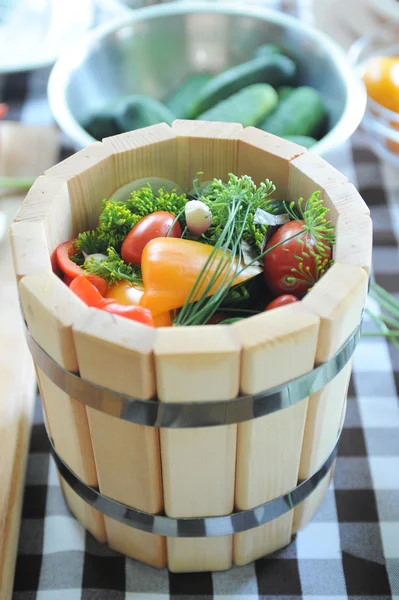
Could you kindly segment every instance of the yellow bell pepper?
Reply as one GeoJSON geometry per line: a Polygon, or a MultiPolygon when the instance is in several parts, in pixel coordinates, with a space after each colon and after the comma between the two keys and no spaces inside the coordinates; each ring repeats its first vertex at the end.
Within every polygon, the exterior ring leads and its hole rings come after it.
{"type": "Polygon", "coordinates": [[[129,282],[125,281],[121,281],[109,287],[105,295],[106,298],[112,298],[116,300],[119,304],[128,305],[139,305],[142,296],[144,291],[143,289],[129,282]]]}
{"type": "MultiPolygon", "coordinates": [[[[157,238],[150,241],[144,248],[141,265],[144,288],[144,293],[140,301],[140,305],[150,309],[154,316],[167,311],[182,307],[188,298],[197,278],[214,248],[203,243],[177,238],[157,238]]],[[[192,299],[193,303],[203,295],[206,287],[223,257],[223,251],[219,250],[217,255],[198,289],[192,299]]],[[[260,272],[260,267],[250,267],[234,279],[234,286],[252,277],[260,272]]],[[[214,294],[223,281],[228,269],[226,265],[216,279],[206,296],[214,294]]],[[[229,276],[233,277],[237,262],[229,267],[229,276]]]]}

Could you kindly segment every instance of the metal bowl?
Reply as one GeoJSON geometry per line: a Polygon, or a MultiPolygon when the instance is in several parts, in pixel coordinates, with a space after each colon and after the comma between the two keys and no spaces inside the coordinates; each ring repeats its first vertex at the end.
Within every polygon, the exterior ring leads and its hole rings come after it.
{"type": "Polygon", "coordinates": [[[297,62],[298,70],[298,82],[316,87],[324,97],[329,115],[328,133],[312,149],[322,155],[344,142],[359,125],[365,110],[366,96],[362,83],[353,75],[342,50],[326,36],[301,22],[280,12],[252,6],[199,2],[174,2],[136,10],[94,31],[58,60],[51,73],[48,86],[49,102],[55,118],[61,128],[73,141],[77,147],[83,147],[95,141],[80,124],[93,113],[114,99],[127,94],[146,94],[161,100],[190,73],[201,71],[219,72],[248,59],[259,45],[268,42],[276,43],[297,62]]]}

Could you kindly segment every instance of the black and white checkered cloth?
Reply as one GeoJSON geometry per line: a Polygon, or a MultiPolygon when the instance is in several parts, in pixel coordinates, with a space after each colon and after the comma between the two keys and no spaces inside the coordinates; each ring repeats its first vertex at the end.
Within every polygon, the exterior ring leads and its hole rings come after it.
{"type": "MultiPolygon", "coordinates": [[[[70,514],[63,499],[44,428],[39,401],[32,433],[15,580],[14,600],[228,600],[242,598],[257,600],[271,598],[290,600],[399,599],[399,353],[382,338],[363,338],[355,354],[353,374],[349,392],[347,415],[334,477],[326,498],[314,520],[287,548],[247,566],[220,573],[174,574],[154,569],[122,556],[97,543],[70,514]]],[[[374,224],[374,272],[376,281],[399,297],[399,173],[391,166],[380,162],[368,148],[360,132],[350,142],[326,158],[357,186],[370,208],[374,224]]],[[[10,104],[10,118],[45,124],[52,122],[45,95],[47,71],[0,78],[0,99],[10,104]]],[[[64,156],[72,151],[65,145],[64,156]]]]}

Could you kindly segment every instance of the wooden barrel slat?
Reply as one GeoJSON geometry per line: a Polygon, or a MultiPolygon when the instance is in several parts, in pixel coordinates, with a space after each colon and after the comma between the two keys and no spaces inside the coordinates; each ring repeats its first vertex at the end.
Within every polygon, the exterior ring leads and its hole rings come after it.
{"type": "Polygon", "coordinates": [[[273,193],[272,197],[281,200],[287,200],[288,184],[289,162],[306,152],[305,148],[296,144],[260,130],[254,127],[246,127],[240,136],[238,154],[237,175],[247,175],[251,177],[256,185],[258,185],[268,179],[272,180],[277,190],[273,193]]]}
{"type": "Polygon", "coordinates": [[[241,125],[236,123],[219,123],[203,121],[193,121],[177,120],[172,125],[173,131],[177,138],[177,161],[176,165],[177,179],[182,188],[190,190],[193,185],[193,181],[199,172],[204,173],[198,176],[199,181],[209,181],[215,178],[227,181],[230,173],[237,174],[238,140],[243,129],[241,125]]]}
{"type": "Polygon", "coordinates": [[[176,176],[177,147],[175,134],[165,122],[153,126],[103,139],[104,145],[113,156],[115,173],[115,188],[111,191],[110,196],[117,189],[136,179],[140,179],[144,177],[156,177],[169,179],[178,183],[176,176]]]}
{"type": "MultiPolygon", "coordinates": [[[[233,511],[236,453],[237,425],[200,429],[161,429],[160,436],[165,509],[166,515],[173,517],[215,516],[228,514],[233,511]]],[[[181,327],[159,330],[155,346],[155,361],[158,397],[161,402],[180,402],[213,401],[237,397],[239,385],[240,348],[227,327],[215,325],[191,328],[181,327]]],[[[198,539],[168,539],[168,567],[174,572],[228,569],[232,563],[232,535],[220,538],[198,539]]]]}
{"type": "MultiPolygon", "coordinates": [[[[297,486],[299,461],[307,409],[307,398],[290,408],[238,425],[237,470],[235,501],[237,510],[252,508],[286,493],[297,486]]],[[[319,326],[319,319],[305,310],[297,303],[266,312],[246,322],[240,322],[232,327],[242,348],[241,377],[241,393],[255,393],[279,385],[311,370],[314,366],[319,326]]],[[[246,564],[288,544],[291,538],[293,511],[289,512],[274,521],[250,531],[236,534],[234,541],[234,562],[238,565],[246,564]]]]}
{"type": "MultiPolygon", "coordinates": [[[[40,273],[27,275],[20,280],[19,291],[22,307],[30,332],[34,338],[50,356],[64,368],[71,371],[79,371],[72,331],[73,322],[81,316],[87,309],[84,303],[68,289],[62,281],[51,271],[45,271],[40,273]]],[[[37,368],[38,377],[51,433],[57,450],[67,463],[84,482],[93,486],[98,485],[87,417],[86,408],[79,402],[65,394],[37,368]]],[[[79,517],[84,526],[101,542],[106,540],[103,516],[88,505],[69,490],[73,506],[77,507],[79,517]]]]}
{"type": "MultiPolygon", "coordinates": [[[[162,487],[160,463],[159,430],[120,420],[91,408],[87,408],[88,417],[100,491],[110,497],[134,508],[155,514],[163,511],[162,487]]],[[[121,393],[127,394],[145,400],[152,398],[155,394],[153,347],[156,337],[156,330],[126,319],[92,308],[74,326],[74,337],[81,376],[87,380],[121,393]]],[[[157,567],[163,567],[166,563],[166,546],[164,538],[136,530],[105,516],[108,544],[114,549],[127,555],[157,567]]]]}
{"type": "Polygon", "coordinates": [[[14,222],[10,227],[9,233],[15,274],[18,281],[26,275],[40,272],[46,269],[51,271],[52,267],[50,257],[50,251],[46,235],[44,219],[30,222],[26,221],[14,222]]]}
{"type": "MultiPolygon", "coordinates": [[[[114,162],[110,149],[104,143],[96,142],[74,154],[46,171],[45,175],[64,182],[67,188],[72,220],[73,230],[77,232],[95,228],[98,224],[98,217],[102,208],[102,200],[110,197],[116,188],[114,162]]],[[[62,219],[62,213],[58,217],[62,219]]]]}

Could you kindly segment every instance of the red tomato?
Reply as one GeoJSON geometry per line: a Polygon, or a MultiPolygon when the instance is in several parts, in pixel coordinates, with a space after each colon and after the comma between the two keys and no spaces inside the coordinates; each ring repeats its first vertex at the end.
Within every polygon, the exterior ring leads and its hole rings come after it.
{"type": "Polygon", "coordinates": [[[66,277],[67,276],[66,282],[70,281],[78,276],[83,275],[97,288],[103,297],[108,289],[108,285],[106,281],[100,277],[91,274],[84,271],[81,267],[70,260],[70,256],[73,256],[75,252],[73,245],[74,240],[70,240],[60,244],[56,249],[55,252],[56,263],[66,277]]]}
{"type": "Polygon", "coordinates": [[[103,298],[97,288],[89,281],[87,277],[83,275],[79,275],[73,279],[69,287],[79,298],[89,306],[93,306],[95,307],[99,305],[103,298]]]}
{"type": "Polygon", "coordinates": [[[144,292],[144,288],[139,288],[133,284],[129,282],[125,281],[121,281],[109,287],[106,293],[106,298],[112,299],[120,304],[127,305],[139,305],[142,296],[144,292]]]}
{"type": "Polygon", "coordinates": [[[125,262],[140,265],[141,263],[142,253],[144,248],[148,242],[155,238],[163,237],[167,237],[170,229],[172,227],[169,237],[181,238],[181,228],[179,223],[177,222],[171,227],[176,217],[167,211],[159,211],[148,215],[138,222],[127,235],[122,245],[121,252],[121,257],[125,262]]]}
{"type": "MultiPolygon", "coordinates": [[[[284,241],[298,233],[303,229],[304,222],[295,220],[282,225],[270,239],[265,249],[269,249],[278,244],[282,244],[264,256],[264,274],[267,285],[275,295],[290,293],[301,296],[305,294],[320,276],[317,266],[317,259],[313,254],[318,254],[314,239],[310,233],[305,232],[285,242],[284,241]],[[294,271],[300,269],[301,264],[303,273],[294,271]],[[297,257],[301,257],[300,261],[297,257]]],[[[326,247],[328,256],[319,258],[323,261],[328,261],[331,257],[331,247],[326,247]]]]}
{"type": "Polygon", "coordinates": [[[265,311],[266,311],[296,302],[300,301],[297,297],[291,294],[286,294],[277,297],[266,306],[265,311]]]}
{"type": "Polygon", "coordinates": [[[152,315],[150,310],[139,306],[129,306],[120,304],[116,302],[105,302],[110,299],[104,299],[99,305],[98,307],[107,312],[117,315],[122,316],[149,326],[154,326],[152,315]]]}

